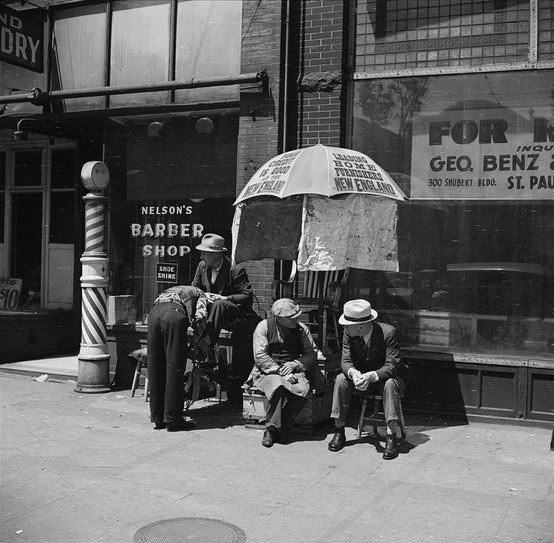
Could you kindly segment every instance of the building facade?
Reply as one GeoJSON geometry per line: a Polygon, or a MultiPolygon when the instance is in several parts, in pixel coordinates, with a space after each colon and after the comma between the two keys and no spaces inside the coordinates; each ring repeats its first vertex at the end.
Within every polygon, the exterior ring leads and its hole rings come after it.
{"type": "MultiPolygon", "coordinates": [[[[382,319],[397,325],[404,355],[412,367],[411,408],[415,410],[543,421],[554,420],[554,98],[554,9],[548,0],[450,1],[319,0],[291,1],[117,0],[109,2],[12,2],[0,14],[3,27],[0,118],[1,205],[0,274],[7,285],[0,319],[17,323],[5,344],[5,361],[50,349],[79,348],[79,257],[83,250],[83,188],[78,177],[83,163],[100,159],[109,167],[107,234],[109,259],[108,314],[112,374],[124,376],[127,353],[144,343],[144,319],[157,292],[173,283],[189,282],[199,257],[195,248],[204,232],[218,231],[230,241],[234,198],[261,165],[280,152],[321,143],[365,152],[390,173],[410,199],[397,208],[397,272],[350,269],[344,298],[366,297],[378,310],[382,319]]],[[[291,263],[266,260],[246,263],[260,308],[269,308],[272,283],[291,263]]]]}

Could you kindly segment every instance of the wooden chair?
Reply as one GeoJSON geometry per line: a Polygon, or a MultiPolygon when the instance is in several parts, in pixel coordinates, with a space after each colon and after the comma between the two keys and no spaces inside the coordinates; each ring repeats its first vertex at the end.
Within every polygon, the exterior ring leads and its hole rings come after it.
{"type": "MultiPolygon", "coordinates": [[[[365,424],[372,424],[373,434],[379,438],[378,426],[383,426],[387,424],[384,417],[383,400],[382,395],[360,394],[360,397],[362,401],[362,407],[357,430],[357,439],[361,437],[365,424]],[[371,405],[373,409],[368,414],[367,410],[371,405]]],[[[400,428],[402,439],[406,439],[406,430],[402,407],[402,401],[403,394],[399,393],[400,406],[398,426],[400,428]]]]}
{"type": "Polygon", "coordinates": [[[148,380],[146,348],[141,348],[132,352],[127,356],[131,359],[136,362],[131,391],[131,397],[135,396],[136,389],[138,388],[141,374],[144,378],[144,393],[145,401],[148,401],[149,397],[149,384],[148,380]]]}
{"type": "Polygon", "coordinates": [[[316,337],[316,342],[321,351],[325,353],[328,349],[329,340],[335,342],[338,351],[341,347],[341,335],[338,325],[338,318],[341,308],[342,293],[348,277],[348,269],[340,276],[340,272],[305,272],[300,282],[296,262],[292,261],[290,274],[288,279],[278,279],[272,282],[272,297],[274,301],[283,297],[288,297],[295,300],[304,314],[308,315],[309,320],[307,324],[316,337]],[[332,328],[331,336],[328,330],[329,320],[331,320],[332,328]]]}

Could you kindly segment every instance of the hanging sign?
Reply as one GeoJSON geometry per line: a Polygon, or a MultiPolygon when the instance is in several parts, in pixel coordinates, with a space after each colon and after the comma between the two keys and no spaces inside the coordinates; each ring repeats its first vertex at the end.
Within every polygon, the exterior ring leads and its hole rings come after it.
{"type": "Polygon", "coordinates": [[[178,272],[178,263],[164,263],[156,262],[156,282],[162,283],[166,283],[177,284],[178,272]]]}
{"type": "Polygon", "coordinates": [[[0,277],[0,310],[16,310],[18,306],[22,284],[22,279],[0,277]]]}
{"type": "Polygon", "coordinates": [[[505,107],[481,107],[471,109],[454,109],[444,111],[434,116],[421,116],[414,123],[412,154],[410,199],[483,200],[544,200],[554,198],[554,120],[548,116],[548,111],[526,109],[516,110],[505,107]]]}
{"type": "Polygon", "coordinates": [[[0,5],[0,60],[35,72],[44,73],[43,57],[44,53],[44,30],[42,22],[23,11],[17,11],[4,6],[0,5]]]}

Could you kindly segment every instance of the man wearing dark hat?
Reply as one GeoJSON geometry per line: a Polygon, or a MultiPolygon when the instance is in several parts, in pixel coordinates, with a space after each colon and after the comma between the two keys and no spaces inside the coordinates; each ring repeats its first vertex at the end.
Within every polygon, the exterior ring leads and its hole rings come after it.
{"type": "Polygon", "coordinates": [[[399,454],[396,436],[400,407],[399,393],[405,391],[408,367],[401,361],[395,328],[387,324],[376,322],[377,313],[366,300],[356,299],[345,303],[339,322],[344,328],[341,364],[342,373],[336,377],[334,388],[331,417],[335,419],[336,432],[328,445],[330,451],[340,451],[346,443],[345,426],[352,393],[357,392],[363,395],[366,392],[382,395],[387,430],[386,443],[383,459],[394,459],[399,454]]]}
{"type": "Polygon", "coordinates": [[[276,442],[282,441],[303,405],[311,387],[306,373],[319,371],[316,366],[317,356],[317,347],[306,325],[298,321],[301,311],[296,303],[287,297],[274,301],[270,316],[258,324],[253,335],[254,366],[247,381],[263,391],[269,401],[266,413],[266,427],[262,441],[263,447],[270,447],[276,442]]]}
{"type": "Polygon", "coordinates": [[[148,316],[147,347],[147,361],[150,395],[150,407],[151,419],[157,430],[167,428],[168,431],[182,431],[194,427],[194,423],[184,420],[183,415],[185,391],[184,386],[184,378],[189,347],[187,333],[190,324],[193,328],[196,338],[202,333],[207,315],[207,300],[205,295],[199,288],[178,285],[168,288],[157,297],[148,316]]]}
{"type": "Polygon", "coordinates": [[[237,317],[245,310],[252,306],[253,298],[253,291],[244,266],[231,266],[231,260],[224,253],[228,250],[224,246],[224,238],[216,234],[211,233],[203,236],[201,244],[195,248],[201,252],[201,260],[196,270],[195,276],[192,282],[192,286],[202,289],[206,294],[209,301],[209,311],[204,339],[201,343],[201,348],[207,347],[213,350],[223,327],[237,317]]]}

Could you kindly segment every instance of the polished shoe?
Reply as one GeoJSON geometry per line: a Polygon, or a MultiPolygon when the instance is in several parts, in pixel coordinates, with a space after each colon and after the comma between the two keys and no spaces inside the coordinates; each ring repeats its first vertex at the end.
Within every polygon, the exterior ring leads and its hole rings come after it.
{"type": "Polygon", "coordinates": [[[161,430],[166,428],[167,426],[165,422],[156,422],[154,426],[154,429],[157,430],[161,430]]]}
{"type": "Polygon", "coordinates": [[[344,428],[340,429],[337,429],[333,437],[329,443],[328,448],[330,451],[337,452],[343,449],[346,443],[346,440],[344,428]]]}
{"type": "Polygon", "coordinates": [[[264,432],[262,440],[262,446],[269,448],[273,446],[276,441],[277,443],[279,439],[278,436],[278,430],[272,426],[267,428],[264,432]]]}
{"type": "Polygon", "coordinates": [[[196,427],[196,423],[192,421],[187,421],[183,419],[183,420],[166,424],[168,432],[173,432],[186,431],[192,429],[196,427]]]}
{"type": "Polygon", "coordinates": [[[385,450],[383,454],[383,459],[389,460],[398,457],[398,450],[397,437],[394,435],[386,435],[386,445],[385,450]]]}

